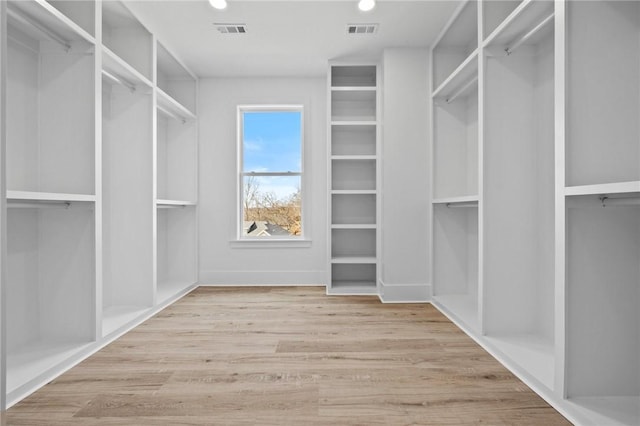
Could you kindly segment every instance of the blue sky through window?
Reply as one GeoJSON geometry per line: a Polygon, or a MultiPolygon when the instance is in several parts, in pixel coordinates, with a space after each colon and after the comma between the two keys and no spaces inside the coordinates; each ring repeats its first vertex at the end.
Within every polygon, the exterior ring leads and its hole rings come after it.
{"type": "Polygon", "coordinates": [[[244,111],[243,116],[243,172],[301,172],[301,111],[244,111]]]}

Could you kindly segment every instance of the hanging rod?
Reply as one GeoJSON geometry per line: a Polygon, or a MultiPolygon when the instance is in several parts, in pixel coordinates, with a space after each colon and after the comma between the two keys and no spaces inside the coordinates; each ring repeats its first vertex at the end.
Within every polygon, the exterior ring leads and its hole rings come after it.
{"type": "Polygon", "coordinates": [[[30,26],[34,28],[43,34],[52,41],[53,41],[59,44],[68,52],[72,47],[70,42],[52,30],[41,24],[35,20],[19,11],[12,8],[7,8],[8,15],[22,23],[30,26]]]}
{"type": "Polygon", "coordinates": [[[612,198],[607,196],[602,196],[598,198],[601,202],[603,207],[610,206],[614,206],[616,205],[621,206],[636,205],[640,206],[640,196],[616,197],[612,198]]]}
{"type": "Polygon", "coordinates": [[[511,46],[506,48],[505,49],[506,54],[509,55],[513,53],[516,49],[534,35],[548,23],[553,20],[554,16],[554,12],[544,19],[536,26],[528,32],[526,33],[514,42],[513,42],[511,46]]]}
{"type": "Polygon", "coordinates": [[[182,124],[185,124],[187,120],[184,118],[177,115],[158,105],[157,108],[158,110],[162,112],[166,115],[174,119],[182,122],[182,124]]]}
{"type": "Polygon", "coordinates": [[[461,202],[459,203],[446,203],[446,207],[449,208],[477,208],[478,206],[476,202],[461,202]]]}
{"type": "Polygon", "coordinates": [[[20,202],[8,201],[7,204],[7,208],[26,208],[49,209],[67,209],[71,206],[71,202],[67,201],[45,201],[25,200],[20,202]]]}
{"type": "Polygon", "coordinates": [[[455,101],[456,97],[457,98],[476,82],[477,82],[478,78],[479,77],[475,76],[469,81],[465,84],[453,94],[450,97],[446,98],[446,103],[449,104],[455,101]]]}
{"type": "Polygon", "coordinates": [[[124,78],[117,76],[116,76],[105,70],[102,70],[102,74],[110,80],[129,89],[132,93],[136,91],[136,87],[135,85],[124,78]]]}

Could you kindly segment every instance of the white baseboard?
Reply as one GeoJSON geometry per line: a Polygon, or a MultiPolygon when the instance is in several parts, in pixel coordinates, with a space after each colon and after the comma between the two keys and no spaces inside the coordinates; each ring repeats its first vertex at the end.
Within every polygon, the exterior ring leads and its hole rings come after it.
{"type": "Polygon", "coordinates": [[[233,270],[229,271],[201,271],[199,279],[201,286],[325,286],[327,276],[326,271],[244,271],[233,270]]]}
{"type": "Polygon", "coordinates": [[[431,301],[432,292],[432,288],[431,284],[424,283],[404,284],[389,284],[379,280],[380,295],[379,296],[381,301],[385,303],[425,303],[431,301]]]}

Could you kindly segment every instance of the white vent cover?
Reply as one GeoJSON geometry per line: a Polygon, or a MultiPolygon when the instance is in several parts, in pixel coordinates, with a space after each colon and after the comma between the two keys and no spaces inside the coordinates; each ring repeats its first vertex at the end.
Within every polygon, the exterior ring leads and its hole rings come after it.
{"type": "Polygon", "coordinates": [[[244,24],[230,24],[218,23],[214,23],[214,27],[221,33],[226,34],[247,34],[247,26],[244,24]]]}
{"type": "Polygon", "coordinates": [[[347,24],[347,34],[353,35],[366,34],[372,34],[376,33],[378,28],[378,24],[347,24]]]}

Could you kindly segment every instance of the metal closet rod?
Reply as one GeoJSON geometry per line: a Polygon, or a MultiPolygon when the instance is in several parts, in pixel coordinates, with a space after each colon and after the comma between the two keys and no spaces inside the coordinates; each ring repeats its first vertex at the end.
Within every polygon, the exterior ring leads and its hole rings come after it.
{"type": "Polygon", "coordinates": [[[181,121],[183,125],[184,124],[185,124],[187,120],[184,118],[177,115],[158,105],[157,108],[160,111],[166,115],[178,121],[181,121]]]}
{"type": "Polygon", "coordinates": [[[117,76],[105,70],[102,70],[102,74],[110,80],[129,89],[132,93],[136,91],[136,86],[123,77],[117,76]]]}
{"type": "Polygon", "coordinates": [[[7,202],[7,208],[25,208],[48,209],[67,209],[71,206],[71,202],[67,201],[47,201],[27,200],[22,201],[16,201],[18,202],[11,201],[7,202]]]}
{"type": "Polygon", "coordinates": [[[35,20],[19,11],[13,8],[9,7],[7,10],[8,15],[24,24],[29,25],[37,30],[51,40],[59,44],[68,52],[72,47],[70,42],[52,30],[41,24],[35,20]]]}
{"type": "Polygon", "coordinates": [[[446,207],[449,208],[476,208],[478,207],[477,203],[473,202],[462,202],[458,203],[446,203],[446,207]]]}
{"type": "Polygon", "coordinates": [[[478,76],[475,76],[469,81],[465,84],[453,94],[450,97],[446,98],[446,103],[449,104],[453,102],[463,93],[470,87],[475,83],[478,81],[478,76]]]}
{"type": "Polygon", "coordinates": [[[631,196],[613,197],[603,196],[599,197],[603,207],[619,205],[619,206],[638,205],[640,206],[640,194],[635,196],[631,196]]]}
{"type": "Polygon", "coordinates": [[[554,19],[554,13],[552,13],[545,18],[536,26],[528,32],[512,43],[510,47],[504,48],[507,55],[511,54],[521,45],[534,35],[548,23],[554,19]]]}

